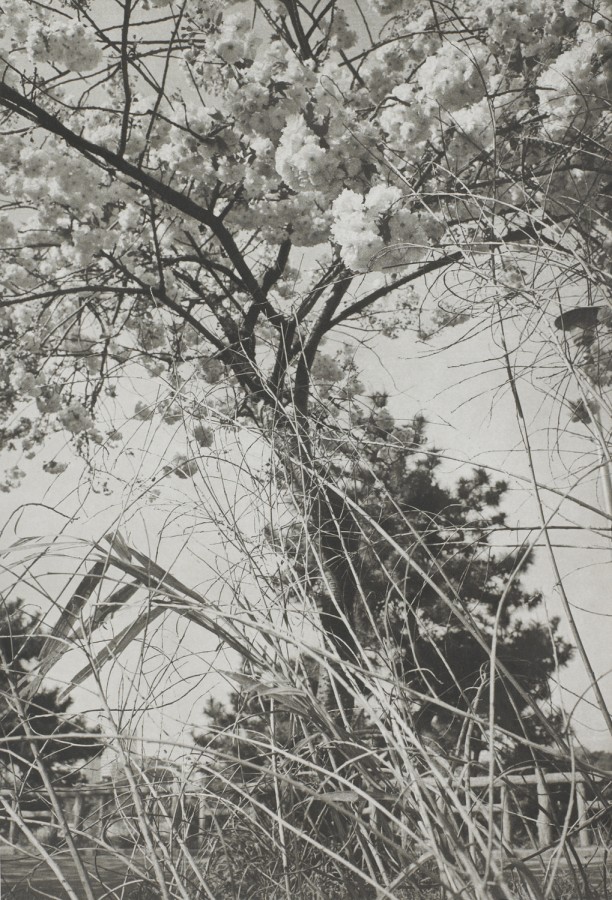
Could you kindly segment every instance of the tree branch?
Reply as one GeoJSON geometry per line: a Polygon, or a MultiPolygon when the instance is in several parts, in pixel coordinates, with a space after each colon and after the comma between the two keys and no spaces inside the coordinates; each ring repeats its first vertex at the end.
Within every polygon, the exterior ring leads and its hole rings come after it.
{"type": "Polygon", "coordinates": [[[268,292],[277,282],[282,275],[286,267],[292,245],[291,240],[288,238],[280,244],[276,263],[266,271],[262,280],[262,292],[267,296],[268,292]]]}
{"type": "MultiPolygon", "coordinates": [[[[461,260],[465,257],[465,253],[460,250],[424,264],[416,271],[408,274],[392,283],[377,289],[349,306],[329,322],[330,329],[343,322],[349,318],[360,313],[377,300],[382,298],[393,291],[430,273],[443,268],[461,260]]],[[[492,248],[508,243],[525,240],[534,237],[541,238],[541,231],[547,226],[543,224],[539,226],[531,223],[528,225],[519,227],[507,233],[499,239],[494,239],[489,242],[492,248]]]]}
{"type": "Polygon", "coordinates": [[[265,304],[265,298],[255,277],[230,233],[218,217],[183,194],[132,164],[113,151],[92,142],[68,128],[54,116],[44,110],[33,101],[25,97],[5,83],[0,83],[0,102],[5,108],[29,119],[47,131],[59,137],[67,144],[86,156],[102,161],[113,169],[132,180],[142,189],[210,229],[219,241],[225,252],[256,303],[265,304]]]}

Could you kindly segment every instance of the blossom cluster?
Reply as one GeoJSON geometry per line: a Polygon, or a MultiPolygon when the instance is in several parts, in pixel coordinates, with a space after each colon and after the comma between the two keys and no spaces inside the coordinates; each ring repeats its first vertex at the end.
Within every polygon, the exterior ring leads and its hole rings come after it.
{"type": "Polygon", "coordinates": [[[26,43],[26,49],[32,61],[38,64],[47,64],[80,73],[90,72],[102,64],[103,54],[94,34],[80,22],[72,22],[67,26],[62,22],[49,23],[34,20],[29,27],[26,43]]]}
{"type": "MultiPolygon", "coordinates": [[[[458,0],[453,12],[447,4],[372,0],[367,29],[342,0],[326,6],[318,21],[296,31],[283,4],[269,4],[267,23],[214,0],[195,0],[167,37],[173,52],[149,65],[173,7],[135,23],[123,51],[106,23],[95,24],[96,10],[58,6],[44,18],[25,0],[6,0],[2,25],[5,78],[42,111],[21,116],[11,109],[0,139],[0,176],[18,215],[0,217],[0,287],[16,303],[0,310],[2,328],[19,351],[6,367],[16,374],[12,389],[74,438],[96,432],[87,401],[93,381],[124,365],[141,364],[154,376],[176,363],[192,369],[211,390],[229,379],[230,368],[218,345],[239,346],[253,282],[269,285],[252,346],[265,381],[271,374],[279,331],[270,307],[310,328],[321,311],[307,299],[321,282],[321,304],[339,278],[349,282],[354,273],[382,273],[383,302],[363,315],[383,310],[391,334],[410,312],[412,299],[393,291],[391,276],[458,252],[487,258],[500,236],[532,222],[589,238],[589,265],[604,267],[612,239],[609,190],[604,176],[611,151],[612,0],[458,0]],[[77,374],[75,395],[61,389],[63,369],[77,374]],[[45,293],[44,298],[22,306],[18,299],[45,293]],[[308,273],[298,264],[302,258],[317,260],[308,273]],[[290,259],[275,269],[287,243],[290,259]],[[158,80],[167,63],[165,91],[158,80]]],[[[139,419],[148,415],[146,402],[134,412],[139,419]]]]}
{"type": "Polygon", "coordinates": [[[383,270],[421,260],[426,256],[430,238],[443,231],[429,212],[416,213],[402,206],[403,196],[400,188],[381,184],[374,187],[364,196],[346,189],[333,204],[334,219],[331,230],[334,238],[340,246],[343,258],[347,266],[355,271],[368,270],[383,270]]]}

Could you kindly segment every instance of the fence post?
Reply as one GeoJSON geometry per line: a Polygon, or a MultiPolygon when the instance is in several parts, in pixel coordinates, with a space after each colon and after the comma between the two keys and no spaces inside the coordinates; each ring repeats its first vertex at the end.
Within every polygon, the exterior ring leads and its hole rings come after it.
{"type": "Polygon", "coordinates": [[[552,843],[552,803],[546,782],[545,777],[539,769],[536,769],[538,814],[537,812],[537,835],[539,847],[546,846],[552,843]]]}
{"type": "Polygon", "coordinates": [[[512,823],[510,813],[509,800],[510,802],[510,793],[506,784],[502,783],[500,789],[500,805],[502,813],[502,826],[501,830],[503,842],[510,843],[512,836],[512,823]]]}
{"type": "Polygon", "coordinates": [[[402,849],[406,851],[409,849],[410,845],[409,818],[407,813],[402,809],[399,815],[401,826],[400,845],[402,849]]]}
{"type": "Polygon", "coordinates": [[[587,818],[586,785],[583,774],[576,775],[576,785],[577,823],[579,828],[578,841],[580,847],[585,848],[590,847],[592,842],[590,829],[583,824],[587,818]]]}
{"type": "Polygon", "coordinates": [[[72,825],[75,831],[79,830],[82,824],[83,802],[83,795],[78,789],[75,793],[72,809],[72,825]]]}
{"type": "Polygon", "coordinates": [[[107,811],[107,806],[109,802],[108,798],[113,799],[109,793],[102,790],[96,791],[93,797],[92,808],[92,835],[94,839],[102,840],[104,836],[104,816],[107,811]]]}
{"type": "MultiPolygon", "coordinates": [[[[11,846],[16,846],[18,838],[18,830],[17,823],[12,817],[9,821],[8,841],[11,846]]],[[[16,802],[11,799],[9,801],[10,805],[15,812],[18,808],[16,802]]]]}
{"type": "Polygon", "coordinates": [[[200,849],[204,844],[208,815],[207,796],[204,792],[197,795],[197,845],[200,849]]]}

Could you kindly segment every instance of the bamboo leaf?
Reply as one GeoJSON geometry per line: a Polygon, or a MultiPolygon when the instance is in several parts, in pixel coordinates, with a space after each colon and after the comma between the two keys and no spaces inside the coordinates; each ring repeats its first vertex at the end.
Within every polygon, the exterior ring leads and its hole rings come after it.
{"type": "Polygon", "coordinates": [[[130,561],[132,557],[132,552],[119,531],[110,532],[104,536],[104,540],[109,543],[112,551],[128,561],[130,561]]]}
{"type": "Polygon", "coordinates": [[[63,655],[65,651],[67,638],[77,630],[76,623],[83,608],[94,592],[100,585],[107,567],[105,562],[97,561],[82,579],[62,611],[58,620],[52,628],[41,649],[39,656],[39,665],[35,676],[28,675],[23,677],[18,687],[22,696],[26,699],[34,695],[39,688],[45,676],[63,655]]]}
{"type": "Polygon", "coordinates": [[[71,683],[61,692],[59,699],[63,700],[68,696],[73,688],[79,686],[95,671],[101,668],[107,662],[117,656],[126,649],[138,635],[164,613],[167,609],[158,606],[148,609],[132,623],[111,640],[106,646],[71,679],[71,683]]]}
{"type": "Polygon", "coordinates": [[[127,602],[141,587],[138,583],[130,583],[120,588],[107,599],[97,605],[92,615],[82,628],[80,628],[76,636],[81,636],[91,634],[101,626],[105,620],[114,614],[120,607],[124,606],[127,602]]]}

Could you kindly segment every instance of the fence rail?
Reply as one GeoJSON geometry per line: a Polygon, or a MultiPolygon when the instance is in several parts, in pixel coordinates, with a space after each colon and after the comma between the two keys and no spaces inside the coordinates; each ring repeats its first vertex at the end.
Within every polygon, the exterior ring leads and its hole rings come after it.
{"type": "MultiPolygon", "coordinates": [[[[128,785],[103,783],[99,785],[85,785],[69,788],[56,788],[54,792],[60,803],[63,815],[74,836],[92,839],[94,843],[111,841],[122,835],[117,833],[121,826],[127,826],[136,816],[132,791],[128,785]]],[[[159,831],[177,832],[197,846],[210,831],[213,819],[223,819],[223,811],[211,808],[208,793],[195,789],[180,789],[167,785],[153,785],[153,792],[143,786],[142,796],[149,819],[156,822],[159,831]]],[[[21,830],[20,821],[30,828],[50,826],[57,829],[59,823],[55,810],[42,792],[33,792],[17,796],[9,790],[0,790],[0,795],[14,812],[15,816],[0,815],[0,823],[4,822],[8,827],[7,839],[9,844],[18,845],[21,830]]]]}
{"type": "Polygon", "coordinates": [[[527,817],[522,813],[515,796],[516,789],[525,788],[532,791],[536,806],[535,827],[535,849],[553,846],[559,837],[558,830],[567,820],[569,835],[576,838],[578,847],[585,849],[601,847],[601,841],[593,826],[604,819],[607,812],[612,812],[612,797],[604,799],[601,791],[593,790],[612,784],[612,777],[591,774],[587,776],[579,772],[556,772],[544,773],[538,771],[531,773],[500,774],[491,781],[490,776],[475,776],[466,780],[465,790],[487,804],[491,787],[498,799],[493,805],[500,818],[500,832],[504,843],[511,847],[515,835],[517,820],[524,822],[527,817]],[[554,793],[550,789],[564,785],[569,789],[567,798],[561,797],[560,808],[556,808],[554,793]]]}
{"type": "MultiPolygon", "coordinates": [[[[482,815],[493,808],[503,845],[511,847],[520,843],[519,831],[528,837],[534,850],[554,846],[563,830],[584,850],[602,845],[602,838],[597,828],[602,822],[612,828],[612,796],[602,790],[612,784],[612,777],[568,772],[536,773],[497,775],[492,782],[488,776],[473,776],[453,788],[461,791],[474,815],[482,815]],[[559,796],[559,787],[568,789],[559,796]],[[490,803],[491,786],[494,803],[490,803]]],[[[130,821],[135,819],[132,792],[128,785],[118,782],[55,789],[67,822],[74,834],[98,843],[108,843],[121,837],[121,826],[129,831],[130,821]]],[[[201,846],[215,824],[219,825],[227,815],[222,807],[211,807],[209,794],[204,789],[165,782],[161,784],[142,785],[142,793],[148,813],[160,831],[176,832],[194,847],[201,846]]],[[[36,792],[18,797],[11,791],[0,789],[0,795],[15,813],[14,817],[0,816],[9,844],[17,844],[20,836],[19,819],[31,827],[50,826],[57,829],[57,817],[50,803],[36,792]]]]}

